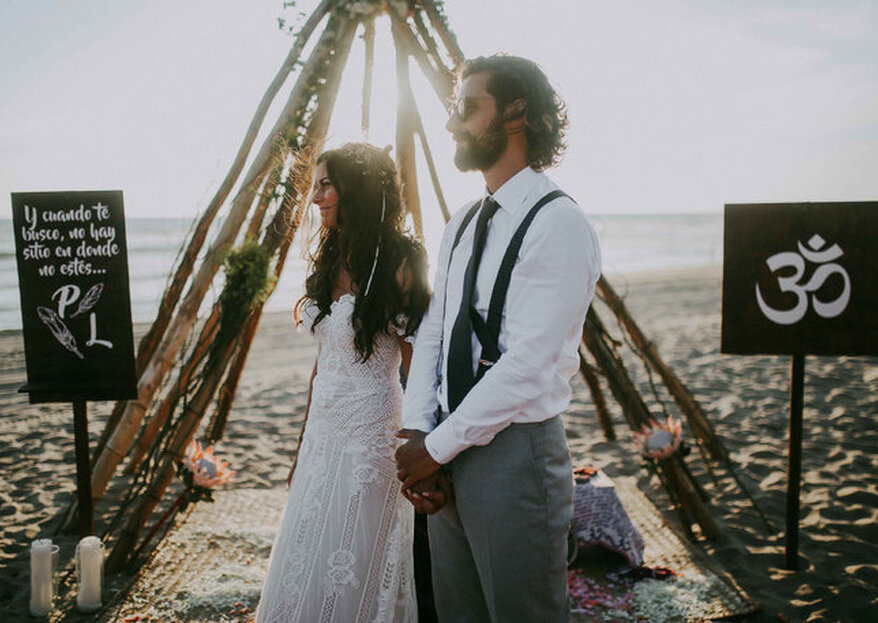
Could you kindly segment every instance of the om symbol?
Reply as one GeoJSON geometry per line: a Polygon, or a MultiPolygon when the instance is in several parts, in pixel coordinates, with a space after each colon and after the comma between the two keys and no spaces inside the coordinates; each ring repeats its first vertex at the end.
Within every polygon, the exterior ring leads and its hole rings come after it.
{"type": "Polygon", "coordinates": [[[783,325],[795,324],[805,316],[809,303],[808,293],[811,293],[810,302],[817,314],[824,318],[834,318],[844,311],[850,299],[850,279],[845,269],[834,261],[844,255],[837,243],[821,251],[827,241],[815,233],[808,241],[809,248],[804,247],[801,242],[797,242],[799,253],[791,252],[780,252],[768,258],[766,263],[772,273],[784,267],[791,267],[795,269],[795,274],[789,277],[777,277],[778,286],[781,292],[793,293],[797,298],[797,303],[793,308],[786,310],[774,309],[764,302],[758,283],[756,285],[756,296],[760,310],[770,321],[783,325]],[[843,292],[833,301],[823,301],[816,295],[827,279],[834,274],[840,275],[844,282],[843,292]],[[800,284],[805,268],[805,260],[819,265],[807,283],[800,284]]]}

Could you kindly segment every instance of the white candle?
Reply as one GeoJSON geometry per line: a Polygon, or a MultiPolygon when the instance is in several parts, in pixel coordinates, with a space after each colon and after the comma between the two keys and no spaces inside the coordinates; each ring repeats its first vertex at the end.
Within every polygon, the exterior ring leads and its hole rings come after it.
{"type": "Polygon", "coordinates": [[[54,594],[53,576],[54,568],[54,556],[60,548],[53,544],[51,539],[37,539],[31,543],[30,554],[31,586],[30,611],[31,615],[40,617],[47,616],[52,610],[54,594]]]}
{"type": "Polygon", "coordinates": [[[101,608],[102,578],[105,546],[97,536],[87,536],[80,540],[77,546],[76,558],[79,582],[79,587],[77,599],[77,607],[82,612],[92,612],[101,608]]]}

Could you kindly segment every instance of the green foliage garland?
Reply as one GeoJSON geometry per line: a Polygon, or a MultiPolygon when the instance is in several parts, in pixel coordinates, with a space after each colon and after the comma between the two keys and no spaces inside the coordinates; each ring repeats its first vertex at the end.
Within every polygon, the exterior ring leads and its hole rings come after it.
{"type": "Polygon", "coordinates": [[[229,252],[224,262],[225,286],[220,296],[221,316],[221,333],[231,330],[238,331],[241,324],[253,308],[267,298],[270,282],[269,273],[270,257],[268,251],[254,239],[248,239],[243,244],[229,252]]]}

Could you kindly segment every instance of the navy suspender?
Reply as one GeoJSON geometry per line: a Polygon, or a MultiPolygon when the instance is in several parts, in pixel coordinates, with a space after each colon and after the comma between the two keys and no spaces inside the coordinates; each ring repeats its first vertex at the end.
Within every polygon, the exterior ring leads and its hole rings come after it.
{"type": "MultiPolygon", "coordinates": [[[[499,339],[503,311],[512,273],[525,235],[536,215],[546,204],[562,196],[571,197],[559,189],[545,195],[532,207],[519,225],[511,239],[501,262],[492,292],[486,321],[472,306],[469,311],[474,331],[482,347],[481,354],[475,380],[479,381],[486,371],[500,358],[499,339]]],[[[482,203],[477,201],[469,210],[458,228],[449,258],[449,267],[455,249],[464,231],[482,203]]]]}

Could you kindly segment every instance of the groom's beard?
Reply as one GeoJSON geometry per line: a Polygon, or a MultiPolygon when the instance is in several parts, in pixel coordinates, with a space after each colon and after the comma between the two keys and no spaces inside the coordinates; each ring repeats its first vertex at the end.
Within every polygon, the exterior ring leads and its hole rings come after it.
{"type": "Polygon", "coordinates": [[[498,114],[478,137],[462,131],[454,136],[454,139],[465,139],[458,143],[454,158],[455,164],[460,171],[471,171],[475,170],[484,171],[496,164],[506,149],[508,142],[508,138],[504,128],[502,118],[498,114]]]}

